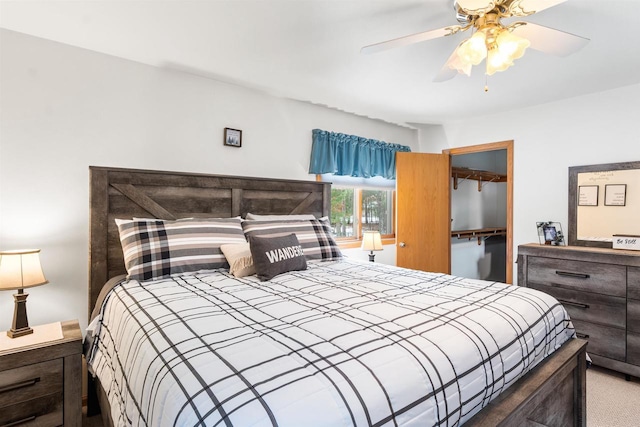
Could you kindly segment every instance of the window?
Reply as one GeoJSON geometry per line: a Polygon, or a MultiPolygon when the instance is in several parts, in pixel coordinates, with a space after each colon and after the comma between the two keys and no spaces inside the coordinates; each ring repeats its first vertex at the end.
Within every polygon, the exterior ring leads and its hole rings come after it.
{"type": "Polygon", "coordinates": [[[393,235],[393,199],[394,191],[390,190],[361,190],[361,201],[360,205],[361,211],[361,223],[363,230],[371,230],[378,231],[383,235],[393,235]]]}
{"type": "Polygon", "coordinates": [[[383,237],[394,237],[394,190],[382,189],[366,189],[350,187],[332,186],[331,209],[330,222],[337,239],[356,240],[361,239],[362,231],[369,230],[379,231],[383,237]]]}
{"type": "Polygon", "coordinates": [[[331,207],[330,222],[337,241],[356,241],[361,240],[363,232],[369,230],[380,231],[383,238],[395,238],[395,181],[379,177],[365,178],[327,174],[316,175],[316,179],[320,181],[327,181],[332,183],[331,194],[331,207]]]}
{"type": "Polygon", "coordinates": [[[352,188],[338,188],[332,187],[331,194],[331,211],[330,222],[334,233],[337,238],[355,238],[357,235],[357,224],[354,231],[354,219],[356,215],[354,208],[356,206],[355,195],[358,192],[352,188]]]}

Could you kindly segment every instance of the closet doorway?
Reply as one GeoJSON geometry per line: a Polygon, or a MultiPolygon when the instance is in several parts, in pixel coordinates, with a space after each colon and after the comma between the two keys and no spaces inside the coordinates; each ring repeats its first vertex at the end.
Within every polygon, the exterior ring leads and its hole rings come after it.
{"type": "Polygon", "coordinates": [[[513,211],[513,140],[444,150],[441,154],[419,153],[397,153],[396,199],[397,203],[396,222],[396,262],[398,266],[433,272],[452,273],[452,246],[459,240],[476,244],[475,255],[458,260],[458,247],[454,248],[454,274],[464,268],[477,269],[473,274],[464,271],[458,276],[498,280],[508,283],[513,283],[512,217],[513,211]],[[462,188],[468,186],[485,191],[485,195],[496,190],[486,187],[492,184],[504,187],[501,198],[504,212],[484,215],[488,222],[471,221],[471,215],[478,215],[482,218],[482,211],[477,207],[478,203],[488,205],[490,201],[476,202],[471,206],[452,206],[452,198],[464,200],[462,188]],[[479,162],[471,157],[462,157],[473,154],[499,158],[506,167],[506,173],[498,174],[502,183],[498,184],[487,170],[485,175],[469,170],[463,178],[460,170],[461,166],[451,167],[452,164],[463,164],[467,161],[479,162]],[[496,249],[495,240],[503,239],[502,249],[496,249]],[[455,225],[465,230],[451,228],[455,220],[455,225]],[[490,246],[489,256],[486,252],[486,246],[490,246]],[[451,212],[456,212],[458,217],[454,218],[451,212]],[[488,218],[497,219],[490,223],[488,218]],[[453,191],[460,192],[452,196],[453,191]],[[468,215],[466,219],[459,215],[468,215]]]}
{"type": "Polygon", "coordinates": [[[458,276],[510,283],[513,283],[513,238],[512,234],[513,220],[513,141],[501,142],[443,150],[443,154],[449,154],[451,161],[451,172],[452,176],[450,194],[451,224],[451,274],[458,276]]]}

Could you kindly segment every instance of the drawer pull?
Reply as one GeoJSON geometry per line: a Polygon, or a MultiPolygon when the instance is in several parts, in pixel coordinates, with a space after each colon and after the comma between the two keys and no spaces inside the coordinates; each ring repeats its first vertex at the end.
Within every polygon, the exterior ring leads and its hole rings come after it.
{"type": "Polygon", "coordinates": [[[35,385],[37,383],[40,381],[40,377],[36,377],[28,380],[17,383],[12,384],[0,388],[0,393],[8,392],[9,391],[18,389],[35,385]]]}
{"type": "Polygon", "coordinates": [[[0,427],[9,427],[16,426],[20,424],[26,423],[32,421],[36,420],[36,416],[31,416],[20,420],[9,423],[2,426],[0,427]]]}
{"type": "Polygon", "coordinates": [[[591,276],[588,274],[580,273],[568,272],[564,271],[556,270],[555,274],[562,276],[570,277],[575,278],[587,279],[591,276]]]}
{"type": "Polygon", "coordinates": [[[558,299],[559,302],[564,305],[568,305],[577,307],[587,309],[590,307],[588,304],[580,303],[558,299]]]}
{"type": "Polygon", "coordinates": [[[588,339],[589,337],[589,335],[588,334],[584,334],[576,332],[576,336],[579,338],[584,339],[588,339]]]}

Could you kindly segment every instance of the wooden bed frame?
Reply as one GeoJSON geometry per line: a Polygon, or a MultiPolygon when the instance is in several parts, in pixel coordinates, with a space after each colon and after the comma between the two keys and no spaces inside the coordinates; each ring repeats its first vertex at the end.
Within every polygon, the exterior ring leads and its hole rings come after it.
{"type": "MultiPolygon", "coordinates": [[[[89,316],[103,286],[110,278],[125,273],[121,247],[114,219],[136,217],[170,219],[193,217],[243,217],[249,212],[259,214],[296,214],[309,213],[319,216],[328,216],[330,211],[331,185],[325,182],[300,181],[142,170],[100,167],[90,167],[90,241],[89,280],[89,316]]],[[[585,369],[586,341],[576,339],[568,342],[467,422],[467,426],[586,426],[586,406],[585,369]]],[[[105,394],[89,375],[88,415],[96,415],[103,407],[102,416],[105,427],[113,425],[105,394]]]]}

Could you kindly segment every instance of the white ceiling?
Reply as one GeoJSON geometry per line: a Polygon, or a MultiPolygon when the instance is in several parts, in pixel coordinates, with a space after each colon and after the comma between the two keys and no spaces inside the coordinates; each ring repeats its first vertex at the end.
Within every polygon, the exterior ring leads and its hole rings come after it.
{"type": "Polygon", "coordinates": [[[458,43],[469,35],[465,33],[369,55],[359,54],[362,46],[410,34],[456,24],[452,0],[255,0],[163,1],[157,0],[17,1],[1,0],[0,5],[0,27],[164,68],[181,70],[266,91],[271,94],[311,102],[370,117],[398,123],[438,123],[529,106],[633,84],[640,83],[640,0],[571,0],[524,19],[592,39],[585,48],[569,57],[559,58],[530,50],[508,70],[489,78],[489,93],[484,93],[485,77],[477,66],[470,78],[462,75],[444,83],[432,83],[433,79],[458,43]]]}

